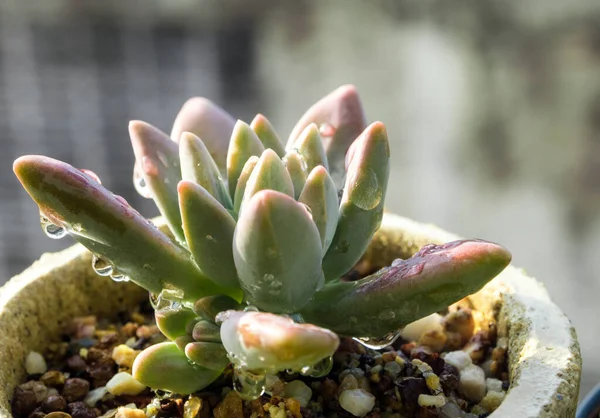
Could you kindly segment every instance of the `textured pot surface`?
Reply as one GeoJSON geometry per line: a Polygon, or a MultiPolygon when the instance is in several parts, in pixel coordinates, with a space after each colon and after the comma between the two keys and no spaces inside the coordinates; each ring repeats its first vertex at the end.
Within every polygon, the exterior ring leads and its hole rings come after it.
{"type": "MultiPolygon", "coordinates": [[[[470,299],[477,309],[487,310],[500,308],[498,332],[509,337],[509,367],[511,386],[507,397],[492,417],[569,417],[575,414],[581,369],[581,358],[575,332],[568,319],[551,300],[542,285],[519,270],[511,266],[470,299]]],[[[10,401],[14,388],[25,377],[24,360],[30,350],[42,351],[72,317],[90,314],[111,315],[146,298],[148,294],[131,283],[115,283],[108,279],[95,275],[91,267],[91,255],[82,247],[77,245],[59,253],[47,254],[23,273],[10,280],[0,291],[0,416],[10,416],[10,401]]],[[[394,258],[407,258],[425,244],[446,242],[458,238],[435,227],[421,224],[386,213],[381,229],[376,235],[365,257],[374,268],[388,265],[394,258]]]]}

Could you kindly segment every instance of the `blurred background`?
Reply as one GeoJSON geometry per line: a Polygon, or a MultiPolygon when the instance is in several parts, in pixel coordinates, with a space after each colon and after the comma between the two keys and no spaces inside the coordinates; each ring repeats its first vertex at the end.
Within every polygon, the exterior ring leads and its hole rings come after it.
{"type": "Polygon", "coordinates": [[[340,85],[353,82],[358,87],[369,119],[386,122],[391,141],[393,162],[387,205],[394,212],[435,224],[464,236],[484,238],[502,243],[514,253],[514,263],[544,283],[553,298],[576,325],[584,357],[582,396],[600,379],[600,340],[597,335],[600,287],[600,3],[596,0],[463,1],[335,0],[322,1],[132,0],[0,0],[0,284],[23,269],[44,252],[64,248],[70,241],[51,241],[41,233],[36,209],[11,173],[12,160],[26,153],[45,154],[96,172],[109,189],[123,196],[148,217],[156,214],[153,204],[137,196],[131,184],[133,159],[126,128],[129,119],[144,119],[168,132],[181,104],[191,96],[207,96],[238,118],[250,121],[257,112],[265,113],[284,138],[308,106],[340,85]]]}

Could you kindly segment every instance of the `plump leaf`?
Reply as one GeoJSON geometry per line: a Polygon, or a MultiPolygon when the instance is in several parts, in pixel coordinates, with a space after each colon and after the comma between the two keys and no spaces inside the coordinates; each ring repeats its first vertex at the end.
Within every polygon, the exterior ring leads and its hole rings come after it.
{"type": "Polygon", "coordinates": [[[224,207],[200,185],[187,181],[181,181],[178,187],[181,212],[185,237],[196,264],[205,275],[221,286],[234,288],[239,286],[237,275],[233,262],[232,243],[236,222],[224,207]]]}
{"type": "Polygon", "coordinates": [[[319,233],[310,215],[304,206],[285,194],[271,190],[262,190],[256,194],[246,203],[239,218],[234,237],[234,260],[240,281],[249,302],[264,310],[275,312],[293,312],[305,305],[319,286],[322,279],[321,262],[322,251],[319,233]]]}
{"type": "Polygon", "coordinates": [[[217,285],[202,274],[190,258],[190,253],[175,243],[124,201],[70,165],[50,158],[38,156],[24,156],[15,161],[14,166],[15,173],[27,191],[43,212],[54,224],[66,228],[72,237],[100,257],[113,265],[123,274],[139,285],[158,295],[165,286],[181,289],[186,300],[195,300],[204,296],[222,294],[238,297],[238,293],[217,285]]]}
{"type": "Polygon", "coordinates": [[[367,247],[373,235],[380,226],[383,214],[383,209],[389,173],[389,145],[385,128],[382,123],[377,122],[370,125],[357,140],[357,147],[349,166],[340,206],[340,215],[334,238],[323,260],[323,270],[327,280],[336,279],[350,270],[363,254],[367,247]]]}
{"type": "Polygon", "coordinates": [[[201,320],[196,323],[192,331],[192,336],[195,341],[210,342],[220,342],[220,327],[210,321],[206,320],[201,320]]]}
{"type": "Polygon", "coordinates": [[[261,114],[257,114],[250,125],[253,130],[257,135],[262,143],[265,149],[272,149],[279,157],[283,158],[285,154],[284,146],[271,124],[266,117],[261,114]]]}
{"type": "Polygon", "coordinates": [[[301,155],[294,151],[287,153],[283,159],[283,163],[288,172],[292,182],[294,191],[294,198],[298,199],[303,189],[306,182],[307,176],[306,163],[301,156],[301,155]]]}
{"type": "Polygon", "coordinates": [[[361,337],[380,337],[388,333],[399,329],[409,323],[445,308],[449,305],[477,291],[498,274],[510,263],[511,255],[505,248],[490,242],[475,240],[457,241],[442,245],[429,245],[424,247],[415,255],[409,259],[379,271],[370,276],[354,282],[338,282],[328,283],[300,313],[309,322],[326,327],[340,334],[361,337]]]}
{"type": "Polygon", "coordinates": [[[313,325],[295,323],[292,319],[268,313],[252,312],[239,312],[229,311],[222,314],[223,322],[221,326],[221,338],[226,349],[250,369],[265,370],[273,373],[289,369],[297,372],[304,367],[315,365],[321,360],[333,355],[339,344],[339,339],[336,334],[328,330],[313,325]]]}
{"type": "Polygon", "coordinates": [[[329,165],[329,172],[339,189],[343,183],[345,155],[351,144],[366,127],[366,118],[363,111],[361,102],[355,87],[351,85],[345,85],[335,90],[312,106],[302,117],[291,132],[288,142],[287,148],[296,140],[308,125],[315,123],[320,129],[329,165]]]}
{"type": "Polygon", "coordinates": [[[198,137],[193,134],[185,132],[181,136],[179,146],[179,153],[181,165],[182,179],[199,184],[227,209],[232,209],[233,205],[226,186],[224,183],[218,168],[204,144],[198,137]]]}
{"type": "Polygon", "coordinates": [[[157,326],[164,335],[171,340],[174,340],[179,337],[188,334],[187,328],[191,322],[195,321],[197,315],[190,309],[181,306],[177,309],[166,308],[155,310],[155,317],[157,326]]]}
{"type": "Polygon", "coordinates": [[[174,236],[180,241],[184,240],[181,224],[181,219],[178,206],[176,186],[181,179],[181,172],[178,149],[177,145],[164,133],[150,124],[140,121],[131,121],[129,125],[129,131],[133,149],[138,165],[141,169],[141,173],[160,212],[165,218],[174,236]]]}
{"type": "Polygon", "coordinates": [[[323,166],[317,166],[311,172],[309,176],[298,200],[310,208],[313,220],[319,231],[323,248],[323,255],[327,252],[335,233],[338,222],[339,215],[338,196],[335,184],[323,166]]]}
{"type": "Polygon", "coordinates": [[[267,149],[262,154],[251,174],[247,181],[240,209],[242,212],[244,204],[250,200],[259,191],[268,189],[280,192],[292,197],[294,196],[294,186],[287,170],[282,161],[273,150],[267,149]]]}
{"type": "Polygon", "coordinates": [[[227,356],[227,352],[221,343],[215,342],[191,342],[185,346],[185,355],[193,362],[198,365],[211,370],[222,371],[230,362],[227,356]]]}
{"type": "Polygon", "coordinates": [[[239,213],[242,204],[243,198],[247,184],[248,180],[260,158],[256,156],[252,156],[247,160],[239,177],[236,188],[234,198],[234,212],[239,213]]]}
{"type": "Polygon", "coordinates": [[[224,368],[218,369],[209,369],[191,363],[183,352],[171,341],[150,346],[137,356],[133,364],[132,373],[133,377],[141,383],[151,388],[165,390],[184,395],[201,390],[214,381],[222,372],[224,368]]]}
{"type": "Polygon", "coordinates": [[[312,171],[313,168],[320,165],[328,169],[328,163],[327,158],[321,137],[319,133],[319,129],[316,124],[312,123],[305,128],[297,139],[293,143],[289,149],[297,150],[297,151],[303,158],[306,162],[308,172],[312,171]]]}
{"type": "Polygon", "coordinates": [[[247,160],[252,156],[259,156],[263,153],[264,148],[258,137],[250,127],[242,121],[238,121],[235,125],[232,135],[227,156],[227,176],[230,195],[233,199],[239,177],[247,160]]]}
{"type": "Polygon", "coordinates": [[[188,100],[183,106],[175,119],[171,135],[173,141],[178,142],[184,132],[189,132],[197,136],[203,141],[210,153],[213,159],[221,171],[225,172],[227,153],[229,142],[235,123],[235,119],[222,109],[206,98],[199,97],[195,97],[188,100]]]}
{"type": "Polygon", "coordinates": [[[215,296],[210,296],[199,299],[194,303],[193,309],[196,314],[210,321],[215,322],[215,318],[218,313],[229,310],[240,309],[241,305],[235,300],[227,296],[221,295],[213,295],[215,296]]]}

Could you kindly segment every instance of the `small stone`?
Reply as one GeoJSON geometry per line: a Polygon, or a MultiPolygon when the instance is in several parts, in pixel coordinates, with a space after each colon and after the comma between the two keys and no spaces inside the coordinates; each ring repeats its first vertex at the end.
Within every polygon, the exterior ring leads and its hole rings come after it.
{"type": "MultiPolygon", "coordinates": [[[[308,404],[312,396],[312,390],[303,382],[299,380],[295,380],[286,384],[284,390],[285,397],[294,399],[298,401],[301,407],[306,407],[308,404]]],[[[358,387],[358,381],[357,384],[358,387]]]]}
{"type": "Polygon", "coordinates": [[[32,375],[37,374],[44,374],[47,370],[47,366],[46,362],[44,358],[39,352],[31,351],[27,356],[25,362],[25,368],[28,374],[32,375]]]}
{"type": "Polygon", "coordinates": [[[89,366],[87,370],[92,380],[94,386],[97,387],[105,386],[113,377],[115,374],[116,363],[115,365],[111,358],[110,363],[106,362],[97,362],[89,366]]]}
{"type": "Polygon", "coordinates": [[[410,411],[414,410],[418,404],[418,398],[420,394],[428,394],[429,390],[426,384],[425,379],[417,377],[408,377],[403,379],[398,382],[398,388],[400,393],[403,405],[410,411]]]}
{"type": "Polygon", "coordinates": [[[438,376],[431,372],[432,373],[428,373],[424,374],[425,379],[427,387],[435,393],[441,391],[440,379],[438,376]]]}
{"type": "Polygon", "coordinates": [[[440,353],[443,350],[447,340],[446,334],[441,330],[431,330],[423,333],[419,340],[419,344],[430,347],[432,351],[440,353]]]}
{"type": "Polygon", "coordinates": [[[115,416],[115,418],[147,418],[147,417],[144,411],[140,409],[134,408],[123,407],[119,407],[115,416]]]}
{"type": "Polygon", "coordinates": [[[435,395],[420,394],[418,398],[418,405],[424,407],[435,407],[439,408],[443,406],[446,402],[446,398],[443,394],[435,395]]]}
{"type": "Polygon", "coordinates": [[[35,409],[27,418],[44,418],[48,415],[39,407],[35,409]]]}
{"type": "Polygon", "coordinates": [[[387,373],[389,373],[392,378],[395,378],[402,372],[403,368],[401,365],[394,361],[392,361],[385,364],[384,369],[387,373]]]}
{"type": "Polygon", "coordinates": [[[343,379],[340,384],[338,391],[338,393],[340,393],[346,390],[358,389],[358,381],[356,377],[350,374],[347,374],[343,379]]]}
{"type": "Polygon", "coordinates": [[[37,403],[36,396],[32,390],[28,390],[17,387],[13,393],[12,404],[11,402],[12,407],[13,415],[20,417],[26,417],[35,410],[37,403]]]}
{"type": "Polygon", "coordinates": [[[156,334],[160,332],[157,326],[153,325],[149,326],[145,325],[141,325],[136,331],[136,335],[138,338],[149,339],[156,334]]]}
{"type": "Polygon", "coordinates": [[[87,380],[79,378],[71,378],[66,380],[63,389],[62,394],[69,403],[81,400],[83,400],[89,392],[90,384],[87,380]]]}
{"type": "Polygon", "coordinates": [[[445,362],[455,367],[460,371],[468,366],[470,366],[472,363],[471,357],[463,351],[460,350],[447,353],[445,357],[443,358],[445,362]]]}
{"type": "Polygon", "coordinates": [[[117,365],[131,369],[134,361],[140,351],[131,349],[131,348],[124,344],[122,344],[113,348],[112,354],[112,358],[117,365]]]}
{"type": "Polygon", "coordinates": [[[445,393],[447,394],[457,389],[459,384],[459,372],[457,368],[446,362],[442,371],[439,376],[440,379],[440,383],[443,388],[445,393]]]}
{"type": "Polygon", "coordinates": [[[293,418],[303,418],[301,411],[302,405],[301,407],[301,403],[297,400],[293,398],[289,398],[285,400],[285,407],[287,411],[291,414],[293,418]]]}
{"type": "Polygon", "coordinates": [[[46,385],[50,387],[63,385],[65,383],[66,379],[63,373],[57,370],[50,370],[40,377],[40,381],[46,385]]]}
{"type": "Polygon", "coordinates": [[[481,401],[479,405],[483,408],[490,413],[494,412],[499,406],[504,399],[505,393],[501,391],[492,390],[487,392],[483,399],[481,401]]]}
{"type": "Polygon", "coordinates": [[[345,410],[357,417],[364,417],[372,410],[375,404],[375,396],[361,389],[354,389],[350,390],[345,390],[340,394],[339,399],[340,406],[345,410]]]}
{"type": "Polygon", "coordinates": [[[42,403],[41,407],[44,412],[48,413],[56,411],[64,411],[67,406],[67,402],[63,396],[57,395],[51,395],[46,398],[42,403]]]}
{"type": "Polygon", "coordinates": [[[136,395],[140,393],[147,387],[134,379],[132,375],[126,372],[121,372],[114,375],[106,385],[107,391],[114,395],[136,395]]]}
{"type": "Polygon", "coordinates": [[[83,402],[74,402],[68,404],[67,408],[67,412],[74,418],[96,418],[97,414],[94,410],[90,408],[83,402]]]}
{"type": "Polygon", "coordinates": [[[461,337],[461,345],[464,345],[473,335],[475,328],[475,321],[471,309],[465,308],[449,313],[444,319],[444,326],[447,332],[457,332],[461,337]]]}
{"type": "Polygon", "coordinates": [[[218,404],[213,411],[214,418],[244,418],[243,412],[243,408],[242,399],[236,391],[230,391],[225,397],[222,402],[218,404]]]}
{"type": "Polygon", "coordinates": [[[487,333],[484,331],[479,331],[470,339],[463,349],[471,358],[473,362],[477,363],[481,362],[484,358],[487,351],[491,343],[490,342],[487,333]]]}
{"type": "Polygon", "coordinates": [[[75,418],[70,415],[70,414],[63,412],[53,412],[51,413],[46,415],[45,418],[75,418]]]}
{"type": "Polygon", "coordinates": [[[37,403],[41,403],[48,395],[48,389],[42,382],[36,381],[29,381],[25,383],[17,386],[22,389],[31,391],[35,395],[37,403]]]}
{"type": "Polygon", "coordinates": [[[435,313],[430,315],[413,322],[405,326],[401,332],[401,337],[408,341],[419,341],[420,337],[424,332],[429,331],[436,330],[443,331],[442,318],[439,314],[435,313]]]}
{"type": "Polygon", "coordinates": [[[105,385],[101,387],[97,388],[90,391],[89,391],[84,400],[84,403],[90,407],[95,407],[98,401],[99,402],[108,392],[108,390],[105,385]]]}
{"type": "Polygon", "coordinates": [[[87,367],[87,363],[85,361],[82,357],[78,355],[75,355],[68,358],[66,364],[67,362],[67,368],[71,371],[77,373],[79,373],[85,371],[87,367]]]}
{"type": "Polygon", "coordinates": [[[203,408],[203,404],[206,403],[201,399],[197,397],[192,396],[184,403],[183,418],[200,418],[200,413],[203,408]]]}
{"type": "Polygon", "coordinates": [[[475,365],[470,365],[461,370],[460,373],[459,390],[469,401],[478,402],[485,396],[486,388],[485,373],[481,368],[475,365]]]}
{"type": "Polygon", "coordinates": [[[487,378],[486,381],[486,385],[487,391],[493,391],[502,392],[503,390],[503,383],[501,380],[493,378],[487,378]]]}

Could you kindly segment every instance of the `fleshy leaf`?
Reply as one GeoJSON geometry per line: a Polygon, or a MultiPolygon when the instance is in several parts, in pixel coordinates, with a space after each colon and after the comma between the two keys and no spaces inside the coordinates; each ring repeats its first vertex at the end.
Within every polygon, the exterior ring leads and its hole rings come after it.
{"type": "Polygon", "coordinates": [[[234,198],[234,212],[238,214],[242,204],[244,194],[248,180],[260,158],[256,156],[252,156],[247,160],[239,177],[236,188],[234,198]]]}
{"type": "Polygon", "coordinates": [[[316,166],[320,165],[328,169],[328,163],[327,158],[321,137],[319,133],[319,129],[316,124],[312,123],[305,128],[297,139],[293,142],[292,149],[295,149],[305,159],[307,166],[307,171],[310,172],[316,166]]]}
{"type": "Polygon", "coordinates": [[[298,200],[309,207],[311,211],[313,220],[319,231],[323,248],[323,255],[327,252],[335,233],[339,218],[338,197],[336,186],[326,170],[323,166],[318,166],[313,169],[308,178],[305,186],[298,200]]]}
{"type": "Polygon", "coordinates": [[[182,179],[195,183],[200,185],[227,209],[231,209],[233,205],[226,186],[225,186],[218,168],[205,145],[198,137],[190,133],[186,132],[182,134],[179,144],[179,153],[181,165],[182,179]]]}
{"type": "Polygon", "coordinates": [[[381,270],[363,279],[353,282],[335,282],[326,284],[300,313],[306,321],[326,327],[339,334],[366,337],[379,337],[401,328],[409,323],[445,308],[449,305],[477,291],[498,274],[510,263],[511,257],[510,253],[500,245],[480,240],[453,241],[443,245],[427,245],[411,258],[381,270]]]}
{"type": "Polygon", "coordinates": [[[265,149],[272,149],[281,159],[285,154],[284,146],[268,119],[261,114],[257,114],[250,125],[253,130],[257,135],[262,143],[265,149]]]}
{"type": "Polygon", "coordinates": [[[333,355],[339,344],[339,339],[336,334],[328,330],[313,325],[295,323],[292,319],[268,313],[227,311],[219,315],[222,321],[221,330],[221,338],[227,351],[250,370],[265,370],[272,373],[289,369],[298,371],[307,366],[311,366],[328,357],[333,355]]]}
{"type": "Polygon", "coordinates": [[[212,342],[220,342],[220,327],[213,323],[207,320],[201,320],[196,323],[192,331],[192,336],[195,341],[212,342]]]}
{"type": "Polygon", "coordinates": [[[141,383],[151,388],[165,390],[184,395],[203,389],[219,377],[224,369],[209,369],[196,365],[191,364],[185,354],[171,341],[150,346],[137,356],[132,367],[132,376],[141,383]]]}
{"type": "Polygon", "coordinates": [[[238,221],[234,237],[234,259],[240,280],[248,301],[261,309],[273,312],[293,312],[305,305],[319,286],[322,279],[321,262],[322,251],[319,233],[306,208],[287,195],[271,190],[262,190],[253,196],[245,205],[238,221]]]}
{"type": "Polygon", "coordinates": [[[141,169],[141,173],[160,212],[165,218],[173,234],[181,243],[184,239],[181,224],[181,219],[178,206],[176,186],[181,179],[181,171],[177,144],[170,140],[166,134],[148,123],[140,121],[131,121],[128,126],[133,149],[138,165],[141,169]]]}
{"type": "Polygon", "coordinates": [[[164,335],[171,340],[174,340],[179,337],[188,334],[188,325],[195,320],[197,316],[192,310],[180,306],[178,309],[166,308],[155,310],[155,317],[157,326],[164,335]]]}
{"type": "Polygon", "coordinates": [[[294,198],[298,199],[303,189],[306,182],[307,176],[306,163],[300,154],[294,151],[287,153],[285,157],[283,158],[283,162],[288,172],[292,182],[294,190],[294,198]]]}
{"type": "Polygon", "coordinates": [[[181,212],[185,237],[195,262],[203,273],[219,285],[232,288],[239,287],[236,270],[233,263],[232,244],[235,226],[235,220],[223,206],[201,186],[191,182],[181,181],[178,187],[181,212]]]}
{"type": "Polygon", "coordinates": [[[259,191],[268,189],[280,192],[292,197],[294,196],[294,186],[287,170],[282,161],[273,150],[267,149],[262,154],[260,158],[247,181],[241,206],[239,211],[243,211],[244,204],[250,200],[259,191]]]}
{"type": "Polygon", "coordinates": [[[227,296],[221,295],[213,295],[215,296],[210,296],[199,299],[195,302],[193,309],[196,314],[210,321],[215,322],[215,318],[218,313],[223,311],[230,310],[240,309],[241,305],[235,300],[227,296]]]}
{"type": "Polygon", "coordinates": [[[349,166],[340,206],[340,215],[334,238],[323,260],[323,270],[327,280],[337,279],[351,269],[364,253],[373,235],[380,226],[383,215],[383,209],[389,173],[389,145],[385,128],[382,123],[377,122],[370,125],[357,140],[358,144],[349,166]]]}
{"type": "Polygon", "coordinates": [[[229,146],[227,157],[227,175],[230,197],[234,197],[239,177],[247,160],[252,156],[259,156],[263,153],[264,148],[258,137],[250,127],[242,121],[238,120],[234,127],[229,146]]]}
{"type": "Polygon", "coordinates": [[[195,97],[188,100],[183,106],[176,117],[171,134],[171,139],[176,142],[180,140],[182,133],[187,132],[193,133],[203,141],[215,162],[221,171],[225,171],[228,146],[229,142],[235,123],[235,119],[222,109],[206,98],[199,97],[195,97]]]}
{"type": "Polygon", "coordinates": [[[123,274],[142,287],[158,295],[165,286],[181,289],[186,300],[195,300],[203,296],[222,294],[238,297],[238,293],[217,285],[202,274],[196,265],[191,261],[189,252],[175,243],[124,201],[70,165],[50,158],[39,156],[23,156],[14,162],[14,171],[26,190],[44,213],[54,224],[66,228],[73,238],[100,257],[113,265],[123,274]]]}
{"type": "Polygon", "coordinates": [[[344,168],[345,156],[351,144],[366,127],[366,118],[363,111],[361,102],[355,87],[351,85],[345,85],[335,90],[313,105],[301,118],[292,131],[287,144],[288,149],[307,126],[314,122],[320,129],[329,165],[329,172],[337,186],[341,187],[345,173],[344,168]]]}
{"type": "Polygon", "coordinates": [[[222,371],[230,362],[227,356],[227,352],[221,343],[215,342],[193,342],[186,345],[185,350],[185,354],[193,363],[211,370],[222,371]]]}

